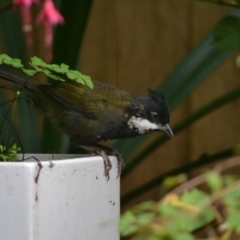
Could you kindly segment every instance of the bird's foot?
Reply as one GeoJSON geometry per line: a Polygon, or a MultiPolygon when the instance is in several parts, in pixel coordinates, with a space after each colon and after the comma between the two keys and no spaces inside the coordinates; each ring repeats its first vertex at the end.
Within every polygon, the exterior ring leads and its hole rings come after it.
{"type": "Polygon", "coordinates": [[[116,157],[117,159],[118,164],[117,166],[118,170],[118,174],[117,177],[120,177],[122,171],[125,165],[125,163],[122,157],[122,156],[117,150],[109,148],[110,147],[103,146],[99,144],[95,144],[95,146],[97,146],[99,148],[104,149],[104,150],[108,155],[112,155],[116,157]]]}
{"type": "Polygon", "coordinates": [[[125,163],[122,157],[122,156],[118,151],[110,149],[113,150],[108,154],[110,154],[116,157],[117,159],[117,163],[118,163],[117,167],[118,169],[118,173],[117,177],[120,177],[122,171],[125,166],[125,163]]]}
{"type": "Polygon", "coordinates": [[[82,146],[80,147],[86,150],[92,155],[98,155],[102,157],[104,162],[104,174],[106,177],[108,181],[109,179],[109,171],[111,170],[112,166],[111,162],[109,159],[108,155],[112,155],[116,157],[118,165],[117,166],[118,170],[118,174],[117,177],[120,177],[122,171],[125,165],[124,161],[120,153],[117,151],[105,146],[99,145],[101,144],[96,144],[93,146],[82,146]]]}
{"type": "Polygon", "coordinates": [[[103,159],[104,165],[104,175],[106,176],[107,180],[108,181],[110,177],[109,174],[110,169],[111,171],[112,165],[112,164],[109,158],[106,153],[102,150],[98,150],[96,153],[96,155],[100,155],[103,159]]]}
{"type": "Polygon", "coordinates": [[[80,147],[86,150],[91,154],[89,155],[97,155],[102,157],[103,158],[104,166],[104,174],[106,177],[107,181],[108,181],[110,177],[109,174],[110,169],[111,171],[112,165],[112,164],[110,160],[105,151],[98,147],[86,146],[82,146],[80,147]]]}

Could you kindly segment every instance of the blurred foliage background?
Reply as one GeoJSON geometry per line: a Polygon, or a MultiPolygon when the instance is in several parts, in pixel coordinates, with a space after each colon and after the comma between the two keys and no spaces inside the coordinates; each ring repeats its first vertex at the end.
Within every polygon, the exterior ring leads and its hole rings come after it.
{"type": "MultiPolygon", "coordinates": [[[[52,61],[58,64],[63,62],[91,77],[95,80],[114,85],[129,92],[133,95],[141,95],[146,94],[148,88],[157,89],[165,95],[171,110],[171,125],[176,135],[174,139],[170,141],[158,133],[136,139],[116,141],[108,144],[118,149],[122,154],[126,162],[126,167],[122,175],[122,204],[124,208],[148,199],[158,200],[165,192],[159,187],[166,176],[182,173],[216,161],[224,159],[235,154],[238,150],[240,126],[239,121],[240,112],[239,103],[240,90],[239,71],[237,66],[238,52],[240,46],[239,1],[233,1],[153,0],[149,1],[139,0],[76,0],[72,1],[64,0],[57,0],[55,3],[65,20],[63,25],[58,26],[54,29],[53,50],[53,57],[52,61]]],[[[42,116],[35,112],[23,101],[17,101],[17,114],[14,118],[14,125],[20,137],[24,152],[72,152],[77,150],[69,148],[68,139],[56,132],[42,116]]],[[[36,56],[44,59],[47,51],[43,43],[44,33],[43,27],[33,23],[32,29],[33,37],[33,44],[26,46],[26,34],[22,30],[20,10],[6,7],[12,1],[0,0],[0,32],[1,52],[21,59],[26,65],[30,56],[36,56]]],[[[9,140],[9,132],[12,127],[10,123],[5,123],[1,128],[1,140],[5,139],[5,144],[10,144],[17,139],[13,132],[9,140]]],[[[13,96],[9,91],[0,93],[1,104],[13,96]]],[[[32,7],[32,18],[37,16],[41,3],[32,7]]],[[[8,109],[6,105],[1,105],[1,113],[5,113],[8,109]]]]}

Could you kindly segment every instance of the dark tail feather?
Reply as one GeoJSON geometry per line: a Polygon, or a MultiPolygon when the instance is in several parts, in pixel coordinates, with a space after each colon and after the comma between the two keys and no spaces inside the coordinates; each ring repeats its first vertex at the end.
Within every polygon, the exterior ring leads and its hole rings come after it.
{"type": "Polygon", "coordinates": [[[19,70],[13,67],[7,65],[1,64],[0,67],[0,87],[14,90],[20,90],[29,79],[29,77],[19,70]],[[10,84],[7,83],[11,82],[10,83],[10,84]]]}

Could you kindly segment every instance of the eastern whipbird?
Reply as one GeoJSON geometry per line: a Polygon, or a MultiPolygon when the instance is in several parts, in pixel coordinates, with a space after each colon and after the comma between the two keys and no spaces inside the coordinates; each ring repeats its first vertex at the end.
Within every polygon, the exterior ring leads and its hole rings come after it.
{"type": "Polygon", "coordinates": [[[163,95],[152,90],[148,90],[148,95],[133,97],[128,93],[113,86],[98,82],[94,82],[94,88],[92,89],[85,85],[66,79],[65,82],[56,81],[55,83],[44,84],[39,82],[33,78],[31,78],[18,69],[8,65],[2,64],[0,67],[0,87],[20,91],[24,93],[29,99],[31,104],[45,114],[57,129],[68,135],[72,145],[85,149],[91,153],[102,156],[104,163],[104,173],[108,180],[111,164],[108,155],[113,155],[117,157],[118,161],[118,174],[119,176],[124,166],[124,162],[121,156],[117,151],[97,143],[108,140],[130,138],[143,135],[155,131],[161,131],[173,138],[173,133],[169,125],[169,108],[163,95]]]}

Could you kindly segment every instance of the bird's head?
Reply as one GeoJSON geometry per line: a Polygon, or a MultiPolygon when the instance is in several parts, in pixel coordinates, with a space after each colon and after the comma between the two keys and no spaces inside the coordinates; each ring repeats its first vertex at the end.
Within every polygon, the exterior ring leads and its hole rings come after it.
{"type": "Polygon", "coordinates": [[[149,90],[149,95],[147,96],[136,97],[133,106],[131,114],[128,123],[129,127],[140,135],[148,133],[154,131],[161,131],[168,135],[171,138],[175,137],[169,125],[170,118],[169,109],[167,103],[162,94],[160,94],[153,90],[149,90]]]}

